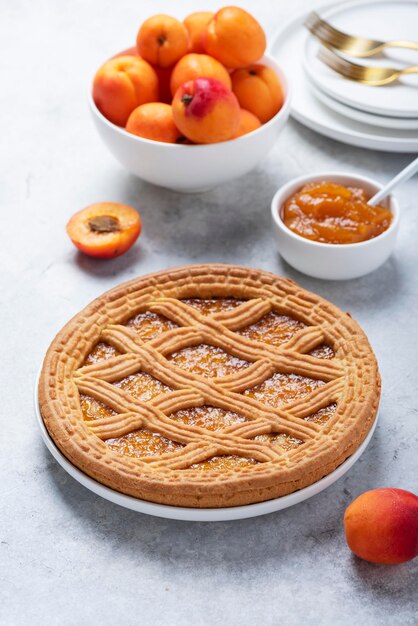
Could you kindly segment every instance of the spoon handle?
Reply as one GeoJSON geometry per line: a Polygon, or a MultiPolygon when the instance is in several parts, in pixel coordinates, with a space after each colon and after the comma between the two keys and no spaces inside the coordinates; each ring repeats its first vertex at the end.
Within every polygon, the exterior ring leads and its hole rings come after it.
{"type": "Polygon", "coordinates": [[[400,183],[404,182],[414,175],[418,170],[418,158],[413,161],[393,178],[383,189],[376,194],[369,200],[367,204],[371,206],[375,206],[390,194],[394,188],[398,186],[400,183]]]}

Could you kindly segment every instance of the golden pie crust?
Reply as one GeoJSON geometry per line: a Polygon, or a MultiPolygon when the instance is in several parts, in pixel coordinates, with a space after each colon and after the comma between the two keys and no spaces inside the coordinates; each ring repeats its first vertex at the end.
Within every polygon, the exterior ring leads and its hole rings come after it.
{"type": "Polygon", "coordinates": [[[380,380],[376,360],[365,335],[350,315],[291,281],[264,271],[237,266],[215,264],[181,267],[141,277],[108,291],[75,316],[56,336],[45,357],[39,384],[39,404],[48,432],[60,451],[78,468],[101,483],[120,492],[152,502],[189,507],[222,507],[249,504],[282,496],[312,484],[334,470],[357,449],[369,431],[376,416],[380,394],[380,380]],[[166,322],[152,337],[142,337],[134,330],[137,315],[149,324],[162,319],[166,322]],[[291,332],[275,341],[275,324],[290,319],[291,332]],[[138,380],[153,381],[150,393],[137,396],[138,380]],[[198,368],[212,360],[217,366],[208,373],[198,368]],[[144,451],[151,441],[151,452],[138,456],[135,445],[144,451]],[[282,383],[286,392],[278,403],[282,383]],[[226,356],[219,367],[219,354],[226,356]]]}

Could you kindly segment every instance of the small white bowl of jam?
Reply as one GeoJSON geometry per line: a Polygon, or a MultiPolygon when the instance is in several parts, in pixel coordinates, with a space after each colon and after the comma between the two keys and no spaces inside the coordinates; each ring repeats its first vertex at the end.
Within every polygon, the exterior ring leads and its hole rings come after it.
{"type": "Polygon", "coordinates": [[[272,200],[271,208],[274,231],[281,256],[296,269],[312,277],[331,280],[344,280],[357,278],[375,270],[387,260],[394,248],[399,222],[399,205],[393,196],[389,196],[377,207],[367,206],[367,201],[384,187],[380,183],[363,176],[329,172],[294,178],[279,189],[272,200]]]}

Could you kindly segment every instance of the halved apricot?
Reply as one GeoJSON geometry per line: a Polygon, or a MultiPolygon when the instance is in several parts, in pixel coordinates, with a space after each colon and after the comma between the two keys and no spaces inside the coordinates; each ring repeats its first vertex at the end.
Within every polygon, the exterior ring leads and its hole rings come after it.
{"type": "Polygon", "coordinates": [[[141,220],[137,210],[127,205],[110,202],[92,204],[73,215],[66,226],[67,233],[76,247],[82,252],[90,256],[100,258],[112,258],[122,255],[134,244],[141,231],[141,220]]]}

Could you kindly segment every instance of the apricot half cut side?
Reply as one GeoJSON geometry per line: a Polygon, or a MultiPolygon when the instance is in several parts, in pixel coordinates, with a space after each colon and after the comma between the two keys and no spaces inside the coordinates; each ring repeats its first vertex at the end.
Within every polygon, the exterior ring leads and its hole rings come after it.
{"type": "Polygon", "coordinates": [[[108,202],[93,204],[74,214],[69,221],[66,228],[68,234],[75,246],[82,252],[90,256],[100,258],[112,258],[122,255],[131,247],[138,237],[141,231],[141,220],[137,211],[130,206],[117,203],[108,202]]]}

